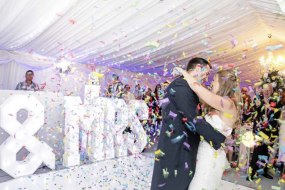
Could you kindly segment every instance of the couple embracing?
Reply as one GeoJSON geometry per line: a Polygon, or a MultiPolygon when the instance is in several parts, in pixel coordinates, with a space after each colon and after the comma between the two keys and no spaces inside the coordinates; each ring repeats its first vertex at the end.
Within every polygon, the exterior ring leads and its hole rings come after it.
{"type": "Polygon", "coordinates": [[[226,155],[224,148],[224,142],[227,136],[231,134],[232,130],[240,121],[240,102],[239,81],[236,71],[232,69],[226,70],[221,70],[215,73],[211,86],[211,91],[204,87],[203,83],[207,81],[211,69],[211,65],[207,60],[200,58],[192,58],[188,64],[186,70],[179,68],[175,68],[182,76],[176,79],[170,84],[166,90],[167,92],[164,98],[165,102],[162,106],[163,125],[161,131],[157,149],[151,187],[151,190],[221,190],[220,185],[225,167],[227,162],[226,155]],[[207,105],[207,113],[204,118],[199,116],[200,103],[199,99],[207,105]]]}

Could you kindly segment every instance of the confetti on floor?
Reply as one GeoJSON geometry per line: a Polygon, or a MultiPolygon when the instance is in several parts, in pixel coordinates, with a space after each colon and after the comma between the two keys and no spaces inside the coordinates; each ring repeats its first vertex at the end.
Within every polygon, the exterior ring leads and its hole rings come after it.
{"type": "MultiPolygon", "coordinates": [[[[136,155],[98,162],[93,164],[56,171],[38,175],[28,176],[2,183],[0,183],[0,189],[3,190],[71,190],[111,190],[146,190],[150,189],[151,180],[154,161],[154,154],[139,154],[141,155],[136,155]]],[[[252,189],[224,181],[222,181],[222,187],[226,190],[252,190],[252,189]]]]}

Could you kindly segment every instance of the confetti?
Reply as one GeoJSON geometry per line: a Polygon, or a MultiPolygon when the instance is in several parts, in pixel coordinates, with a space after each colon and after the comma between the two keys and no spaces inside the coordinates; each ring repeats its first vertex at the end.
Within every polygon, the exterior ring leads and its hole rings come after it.
{"type": "Polygon", "coordinates": [[[233,117],[233,115],[228,113],[224,113],[223,115],[228,118],[232,119],[233,117]]]}
{"type": "Polygon", "coordinates": [[[168,137],[171,137],[172,133],[172,132],[167,131],[165,132],[168,137]]]}
{"type": "Polygon", "coordinates": [[[175,90],[171,88],[170,90],[170,94],[173,95],[177,92],[175,90]]]}
{"type": "Polygon", "coordinates": [[[153,42],[149,42],[145,45],[151,48],[158,48],[160,46],[159,42],[155,41],[151,41],[153,42]]]}
{"type": "Polygon", "coordinates": [[[164,169],[163,170],[163,174],[164,178],[168,178],[169,174],[168,170],[166,169],[168,168],[164,169]]]}
{"type": "Polygon", "coordinates": [[[266,46],[265,50],[266,49],[268,51],[273,51],[278,50],[283,48],[283,44],[278,44],[276,45],[266,46]]]}
{"type": "Polygon", "coordinates": [[[159,107],[163,107],[167,104],[170,103],[169,99],[167,98],[160,100],[159,105],[161,106],[159,107]]]}
{"type": "Polygon", "coordinates": [[[258,184],[261,182],[261,178],[260,178],[256,180],[255,183],[258,184]]]}
{"type": "Polygon", "coordinates": [[[190,171],[189,174],[190,177],[193,173],[193,171],[190,171]]]}
{"type": "Polygon", "coordinates": [[[234,39],[234,35],[233,37],[231,34],[232,38],[230,41],[232,45],[232,48],[235,48],[237,46],[238,42],[238,41],[235,37],[234,39]]]}
{"type": "Polygon", "coordinates": [[[266,140],[270,139],[269,138],[266,134],[261,131],[257,134],[266,140]]]}
{"type": "Polygon", "coordinates": [[[281,190],[281,187],[274,186],[270,187],[273,189],[271,190],[281,190]]]}
{"type": "Polygon", "coordinates": [[[218,156],[218,152],[216,150],[214,153],[214,158],[217,158],[218,156]]]}
{"type": "Polygon", "coordinates": [[[156,151],[155,152],[155,156],[162,157],[166,154],[164,153],[159,149],[156,151]]]}
{"type": "Polygon", "coordinates": [[[166,185],[166,183],[162,183],[164,184],[159,184],[158,187],[162,187],[166,185]]]}
{"type": "Polygon", "coordinates": [[[176,171],[178,170],[174,170],[174,176],[176,177],[178,172],[176,171]]]}
{"type": "Polygon", "coordinates": [[[183,145],[187,148],[185,149],[190,150],[190,145],[186,142],[183,143],[183,145]]]}
{"type": "Polygon", "coordinates": [[[186,122],[185,124],[188,129],[192,132],[196,132],[196,128],[194,124],[191,122],[186,122]]]}
{"type": "Polygon", "coordinates": [[[170,116],[175,119],[177,116],[177,114],[171,111],[169,112],[169,116],[170,116]]]}
{"type": "Polygon", "coordinates": [[[171,142],[174,144],[182,140],[185,136],[184,134],[179,136],[178,136],[175,138],[171,139],[171,142]]]}
{"type": "Polygon", "coordinates": [[[73,19],[69,19],[69,23],[71,23],[73,25],[77,22],[73,19]]]}

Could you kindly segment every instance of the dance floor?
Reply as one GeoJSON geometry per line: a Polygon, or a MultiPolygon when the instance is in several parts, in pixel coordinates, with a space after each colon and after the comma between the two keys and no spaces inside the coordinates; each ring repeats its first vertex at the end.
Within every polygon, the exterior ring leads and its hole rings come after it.
{"type": "MultiPolygon", "coordinates": [[[[150,189],[150,185],[154,160],[152,154],[142,154],[99,162],[96,163],[73,168],[50,172],[43,174],[28,176],[13,180],[8,181],[0,184],[0,189],[3,190],[85,190],[89,189],[100,190],[146,190],[150,189]]],[[[245,187],[228,182],[223,181],[223,190],[252,190],[249,188],[245,187]]]]}

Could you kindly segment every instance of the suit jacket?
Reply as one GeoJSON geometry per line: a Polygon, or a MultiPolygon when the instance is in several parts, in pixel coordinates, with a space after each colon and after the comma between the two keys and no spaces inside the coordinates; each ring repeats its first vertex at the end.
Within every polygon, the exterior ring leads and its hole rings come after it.
{"type": "Polygon", "coordinates": [[[162,109],[163,123],[158,144],[157,152],[162,151],[156,157],[152,179],[151,190],[186,190],[188,187],[193,177],[195,172],[197,151],[201,135],[207,142],[211,143],[216,150],[220,148],[222,143],[225,141],[225,137],[217,131],[208,123],[203,119],[197,119],[197,106],[199,102],[199,98],[191,89],[186,81],[182,78],[177,78],[168,86],[164,100],[168,98],[169,102],[165,105],[162,105],[162,109]]]}

